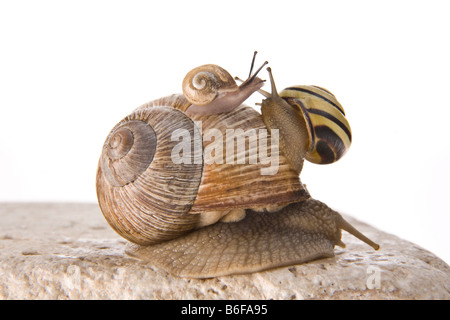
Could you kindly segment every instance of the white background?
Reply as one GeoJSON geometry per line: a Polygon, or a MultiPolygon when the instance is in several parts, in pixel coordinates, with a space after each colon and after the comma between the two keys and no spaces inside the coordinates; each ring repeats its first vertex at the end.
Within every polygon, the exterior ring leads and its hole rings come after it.
{"type": "MultiPolygon", "coordinates": [[[[260,1],[45,1],[6,1],[0,0],[0,201],[47,201],[96,202],[95,175],[100,149],[109,130],[133,109],[150,100],[179,91],[185,72],[198,65],[209,63],[221,65],[233,75],[246,77],[253,51],[259,50],[258,64],[269,59],[279,89],[295,84],[315,84],[331,90],[344,107],[353,131],[353,144],[346,156],[336,164],[325,166],[306,164],[301,177],[312,195],[338,210],[416,243],[450,261],[450,205],[448,200],[450,188],[449,92],[450,56],[448,1],[260,1]]],[[[248,102],[252,105],[262,97],[257,94],[248,102]]]]}

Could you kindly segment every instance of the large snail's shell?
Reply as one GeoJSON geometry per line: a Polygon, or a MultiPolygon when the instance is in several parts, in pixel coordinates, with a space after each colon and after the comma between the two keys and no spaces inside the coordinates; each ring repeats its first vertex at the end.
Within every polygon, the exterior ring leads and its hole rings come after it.
{"type": "Polygon", "coordinates": [[[216,65],[210,64],[206,64],[195,68],[188,72],[183,81],[182,85],[183,93],[190,103],[201,106],[209,103],[215,99],[219,92],[232,92],[238,90],[238,87],[233,77],[224,69],[216,65]]]}
{"type": "Polygon", "coordinates": [[[198,216],[188,213],[197,195],[202,175],[202,164],[195,161],[191,164],[176,164],[171,161],[171,151],[178,141],[171,141],[171,133],[178,128],[188,129],[194,138],[195,125],[183,112],[165,107],[137,110],[118,123],[108,136],[102,150],[97,176],[97,195],[101,209],[108,222],[120,235],[133,242],[140,244],[149,244],[174,238],[193,228],[197,224],[198,216]]]}
{"type": "MultiPolygon", "coordinates": [[[[201,121],[203,134],[210,128],[220,129],[224,138],[223,152],[223,163],[219,165],[216,161],[211,164],[204,163],[201,183],[199,188],[197,197],[191,209],[191,213],[198,213],[227,208],[252,208],[265,207],[278,204],[282,205],[307,199],[309,195],[300,180],[298,175],[290,166],[283,154],[278,154],[279,163],[277,173],[273,175],[261,175],[261,169],[269,167],[269,165],[261,164],[258,160],[257,164],[250,164],[248,160],[252,151],[247,139],[246,144],[245,165],[228,164],[225,158],[226,143],[225,138],[227,129],[242,129],[246,131],[250,129],[267,129],[260,114],[251,107],[242,105],[228,113],[204,116],[192,116],[193,121],[201,121]]],[[[175,95],[156,100],[141,106],[137,110],[150,108],[169,104],[178,109],[184,111],[191,105],[182,95],[175,95]]],[[[215,142],[203,140],[203,149],[215,142]]],[[[271,140],[270,132],[266,139],[271,140]]]]}

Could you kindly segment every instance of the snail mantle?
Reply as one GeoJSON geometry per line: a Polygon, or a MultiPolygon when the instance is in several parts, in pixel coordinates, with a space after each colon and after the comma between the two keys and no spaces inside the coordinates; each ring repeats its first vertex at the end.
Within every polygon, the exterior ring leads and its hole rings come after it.
{"type": "Polygon", "coordinates": [[[335,249],[335,257],[317,260],[309,263],[243,275],[223,276],[206,280],[187,279],[173,276],[163,270],[151,266],[134,253],[133,248],[110,228],[101,214],[97,204],[80,204],[44,203],[35,204],[1,203],[0,208],[1,221],[0,228],[0,299],[450,299],[450,268],[446,263],[433,254],[414,244],[360,222],[348,216],[344,218],[370,237],[380,239],[381,250],[376,251],[344,232],[342,240],[348,245],[346,249],[335,249]]]}

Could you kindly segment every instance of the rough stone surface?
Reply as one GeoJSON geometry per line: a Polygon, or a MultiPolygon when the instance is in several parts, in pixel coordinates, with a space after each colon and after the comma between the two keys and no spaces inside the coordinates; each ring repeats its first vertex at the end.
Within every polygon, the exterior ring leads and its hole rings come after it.
{"type": "Polygon", "coordinates": [[[336,257],[299,265],[271,270],[248,275],[230,276],[201,280],[195,280],[176,278],[141,261],[126,253],[130,246],[108,226],[96,204],[7,204],[0,204],[0,299],[450,299],[450,268],[446,263],[431,253],[414,244],[373,228],[347,216],[349,222],[381,245],[381,250],[375,251],[344,232],[343,239],[348,248],[335,248],[336,257]]]}

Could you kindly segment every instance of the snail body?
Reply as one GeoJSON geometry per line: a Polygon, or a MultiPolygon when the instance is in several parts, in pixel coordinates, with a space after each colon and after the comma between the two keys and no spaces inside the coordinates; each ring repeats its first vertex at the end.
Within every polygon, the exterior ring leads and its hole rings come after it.
{"type": "Polygon", "coordinates": [[[183,81],[182,87],[184,96],[191,104],[185,112],[189,115],[209,115],[228,112],[239,106],[253,93],[258,90],[263,86],[264,82],[256,76],[264,65],[239,86],[236,83],[233,77],[224,69],[216,65],[210,64],[197,67],[188,72],[183,81]]]}
{"type": "Polygon", "coordinates": [[[161,243],[153,246],[141,247],[129,252],[179,277],[196,278],[208,278],[233,274],[242,274],[256,272],[278,267],[289,266],[323,258],[334,257],[334,246],[346,247],[341,240],[341,229],[347,231],[378,250],[379,246],[363,235],[353,227],[339,214],[321,202],[310,198],[304,201],[293,203],[274,213],[247,210],[246,218],[236,223],[229,223],[219,222],[188,234],[181,238],[161,243]]]}
{"type": "Polygon", "coordinates": [[[195,69],[187,75],[183,83],[183,94],[176,94],[152,101],[139,107],[118,123],[110,132],[103,146],[98,166],[96,183],[99,206],[108,223],[119,234],[136,245],[134,254],[180,277],[204,278],[230,274],[254,272],[274,267],[302,263],[316,258],[333,256],[334,245],[344,245],[340,240],[342,229],[346,230],[375,248],[379,247],[352,227],[337,213],[318,201],[312,199],[299,177],[304,158],[311,149],[308,127],[300,114],[284,97],[273,94],[263,102],[263,115],[242,103],[250,94],[261,89],[263,81],[256,76],[264,65],[252,74],[254,57],[249,77],[240,86],[234,85],[228,72],[218,66],[206,65],[195,69]],[[267,108],[280,102],[288,104],[287,117],[296,121],[286,124],[285,117],[270,114],[276,108],[267,108]],[[276,170],[269,170],[268,153],[263,157],[259,153],[261,147],[270,145],[270,157],[276,160],[276,170]],[[301,140],[294,149],[298,153],[288,153],[288,139],[301,140]],[[202,94],[188,93],[191,89],[203,90],[209,86],[203,99],[202,94]],[[280,130],[279,149],[277,143],[278,131],[274,130],[286,125],[290,130],[280,130]],[[206,78],[212,75],[220,80],[210,84],[206,78]],[[229,132],[243,132],[244,136],[228,136],[229,132]],[[262,134],[253,141],[252,133],[262,134]]]}
{"type": "MultiPolygon", "coordinates": [[[[261,105],[261,110],[264,121],[268,128],[280,130],[280,141],[281,147],[288,156],[293,165],[300,163],[303,158],[313,163],[320,164],[328,164],[338,161],[347,151],[351,145],[352,133],[343,108],[332,93],[325,89],[317,86],[296,85],[282,90],[278,95],[270,68],[268,68],[272,86],[272,94],[259,90],[266,96],[261,105]],[[295,142],[293,137],[297,137],[295,142]]],[[[297,170],[301,170],[298,165],[297,170]]]]}

